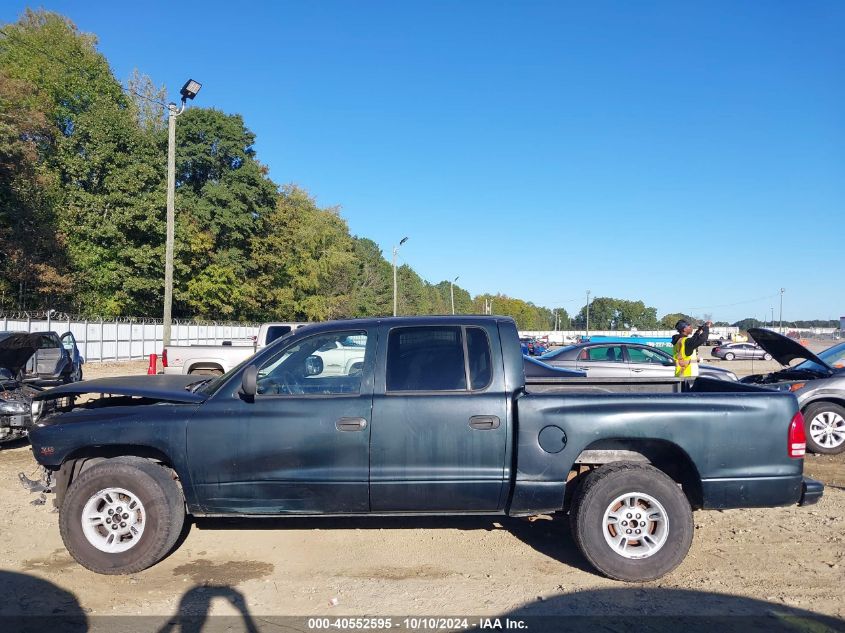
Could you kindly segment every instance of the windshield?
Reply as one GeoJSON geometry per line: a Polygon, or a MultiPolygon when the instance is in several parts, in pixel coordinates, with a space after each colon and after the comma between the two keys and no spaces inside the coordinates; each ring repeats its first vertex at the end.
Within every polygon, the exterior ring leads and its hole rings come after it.
{"type": "Polygon", "coordinates": [[[796,366],[796,369],[815,372],[825,373],[829,373],[831,366],[835,370],[841,370],[845,369],[845,343],[840,343],[821,352],[816,355],[830,367],[825,367],[811,360],[804,361],[796,366]]]}
{"type": "MultiPolygon", "coordinates": [[[[213,395],[231,376],[239,371],[254,360],[255,355],[250,355],[240,363],[221,376],[209,379],[202,382],[195,389],[196,392],[208,395],[213,395]]],[[[275,348],[283,342],[292,336],[294,332],[291,331],[273,341],[265,350],[271,347],[275,348]]]]}

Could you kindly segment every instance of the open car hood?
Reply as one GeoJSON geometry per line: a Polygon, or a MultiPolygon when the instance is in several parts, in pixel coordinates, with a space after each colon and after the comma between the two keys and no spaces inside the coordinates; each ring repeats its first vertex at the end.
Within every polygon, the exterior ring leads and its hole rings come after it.
{"type": "Polygon", "coordinates": [[[199,403],[208,398],[206,394],[187,391],[188,386],[205,380],[195,375],[136,375],[88,380],[60,386],[42,392],[34,399],[41,400],[58,398],[71,395],[94,394],[104,394],[148,398],[166,402],[187,403],[199,403]]]}
{"type": "Polygon", "coordinates": [[[0,367],[4,368],[9,370],[13,376],[16,376],[39,347],[40,339],[40,335],[21,332],[13,332],[0,339],[0,367]]]}
{"type": "Polygon", "coordinates": [[[767,329],[759,328],[749,328],[748,333],[758,345],[771,355],[778,362],[784,366],[788,366],[790,362],[796,359],[809,360],[832,371],[834,369],[808,349],[796,341],[787,337],[767,329]]]}

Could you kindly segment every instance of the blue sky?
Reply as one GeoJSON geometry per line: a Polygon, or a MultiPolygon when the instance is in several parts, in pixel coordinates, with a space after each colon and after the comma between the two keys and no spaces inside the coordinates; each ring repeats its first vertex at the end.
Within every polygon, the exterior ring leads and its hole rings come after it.
{"type": "MultiPolygon", "coordinates": [[[[392,245],[409,235],[399,257],[430,282],[454,278],[471,293],[498,292],[575,313],[585,304],[585,294],[643,300],[663,314],[677,311],[724,320],[779,317],[782,286],[784,320],[845,316],[845,277],[842,273],[845,177],[845,2],[803,2],[425,2],[116,2],[48,0],[39,5],[70,17],[82,31],[95,33],[118,78],[125,80],[135,67],[167,87],[172,100],[188,76],[204,83],[195,104],[241,114],[257,137],[256,150],[277,183],[298,183],[324,206],[340,206],[353,234],[374,239],[390,259],[392,245]]],[[[7,0],[0,9],[0,21],[15,21],[27,3],[7,0]]]]}

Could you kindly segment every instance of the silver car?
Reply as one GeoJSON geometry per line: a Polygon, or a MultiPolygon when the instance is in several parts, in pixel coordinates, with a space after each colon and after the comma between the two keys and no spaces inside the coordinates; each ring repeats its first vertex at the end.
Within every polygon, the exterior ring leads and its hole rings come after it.
{"type": "Polygon", "coordinates": [[[736,359],[747,360],[772,360],[772,355],[757,345],[750,343],[730,343],[714,347],[711,351],[711,356],[729,361],[736,359]]]}
{"type": "MultiPolygon", "coordinates": [[[[586,371],[589,377],[659,377],[663,378],[675,376],[674,357],[661,349],[644,344],[611,342],[596,342],[573,345],[554,350],[540,357],[541,361],[553,366],[586,371]]],[[[718,379],[736,381],[738,376],[729,370],[713,366],[699,365],[700,375],[718,379]]]]}
{"type": "Polygon", "coordinates": [[[792,392],[797,398],[804,420],[807,448],[815,453],[838,454],[845,452],[845,343],[841,343],[815,354],[798,342],[769,330],[752,328],[748,331],[750,336],[784,368],[778,371],[744,377],[741,382],[792,392]]]}

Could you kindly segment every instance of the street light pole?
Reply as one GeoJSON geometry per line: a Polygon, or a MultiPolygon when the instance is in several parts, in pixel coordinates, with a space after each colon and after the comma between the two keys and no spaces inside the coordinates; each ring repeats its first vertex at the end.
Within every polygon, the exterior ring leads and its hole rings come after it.
{"type": "Polygon", "coordinates": [[[590,290],[587,290],[586,297],[587,301],[586,306],[586,337],[589,338],[589,321],[590,299],[590,290]]]}
{"type": "Polygon", "coordinates": [[[783,294],[785,290],[784,288],[780,288],[780,301],[779,324],[779,333],[783,334],[782,321],[782,310],[783,298],[783,294]]]}
{"type": "Polygon", "coordinates": [[[393,247],[393,317],[397,316],[397,269],[396,264],[397,254],[400,246],[408,240],[407,236],[400,240],[399,244],[393,247]]]}
{"type": "Polygon", "coordinates": [[[453,286],[454,288],[454,282],[456,282],[459,278],[459,276],[456,276],[454,280],[450,283],[451,308],[452,314],[453,315],[455,314],[454,295],[453,286]]]}
{"type": "Polygon", "coordinates": [[[176,119],[185,109],[187,99],[193,99],[201,88],[201,84],[193,80],[189,79],[181,89],[181,108],[177,108],[176,104],[172,103],[168,104],[168,145],[167,168],[167,201],[166,224],[164,306],[163,315],[163,347],[171,344],[172,309],[173,269],[175,229],[175,141],[176,119]]]}
{"type": "Polygon", "coordinates": [[[773,327],[774,319],[774,309],[775,308],[771,307],[771,327],[773,327]]]}

